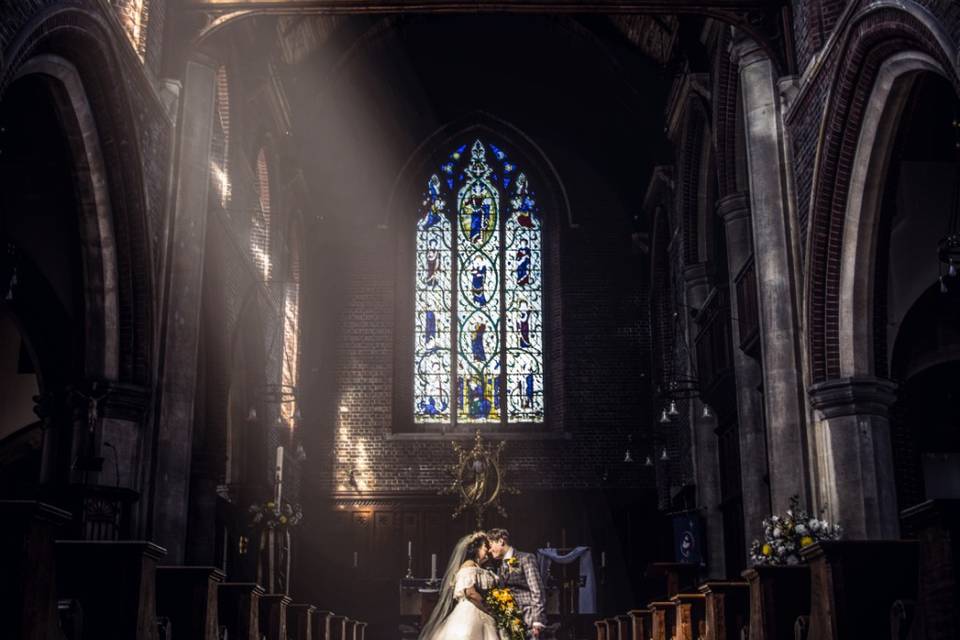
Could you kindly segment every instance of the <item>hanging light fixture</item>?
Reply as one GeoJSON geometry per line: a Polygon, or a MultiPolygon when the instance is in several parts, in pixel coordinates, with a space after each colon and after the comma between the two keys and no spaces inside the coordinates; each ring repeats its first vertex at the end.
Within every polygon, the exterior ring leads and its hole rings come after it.
{"type": "Polygon", "coordinates": [[[678,408],[675,400],[671,399],[669,405],[669,407],[667,411],[667,415],[673,417],[678,416],[679,414],[678,408]]]}
{"type": "Polygon", "coordinates": [[[704,402],[701,417],[705,419],[709,419],[713,417],[713,415],[709,405],[704,402]]]}
{"type": "Polygon", "coordinates": [[[643,466],[648,467],[652,467],[653,463],[650,455],[647,455],[643,464],[643,466]]]}
{"type": "Polygon", "coordinates": [[[661,454],[660,459],[662,461],[667,461],[670,459],[666,448],[664,447],[661,454]]]}
{"type": "Polygon", "coordinates": [[[632,457],[631,453],[629,449],[625,450],[624,461],[626,463],[633,463],[634,461],[632,457]]]}
{"type": "Polygon", "coordinates": [[[669,415],[668,417],[667,408],[663,408],[661,414],[659,421],[662,424],[667,424],[671,422],[669,415]]]}

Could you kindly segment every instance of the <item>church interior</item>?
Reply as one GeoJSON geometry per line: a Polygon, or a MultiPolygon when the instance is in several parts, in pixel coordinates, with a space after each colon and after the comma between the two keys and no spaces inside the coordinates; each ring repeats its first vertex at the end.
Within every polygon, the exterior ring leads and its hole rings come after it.
{"type": "MultiPolygon", "coordinates": [[[[544,622],[523,626],[541,640],[945,640],[960,637],[960,6],[944,0],[19,0],[0,10],[0,638],[48,640],[483,640],[487,637],[421,632],[443,598],[458,542],[479,531],[509,530],[509,544],[536,559],[544,622]]],[[[488,568],[510,575],[510,558],[488,568]]]]}

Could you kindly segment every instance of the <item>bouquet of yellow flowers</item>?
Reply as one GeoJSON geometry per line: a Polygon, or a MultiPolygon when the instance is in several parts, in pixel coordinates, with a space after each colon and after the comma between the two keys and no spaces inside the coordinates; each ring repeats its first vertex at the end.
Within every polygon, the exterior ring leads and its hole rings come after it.
{"type": "Polygon", "coordinates": [[[791,500],[791,509],[787,510],[785,515],[773,515],[763,520],[764,534],[763,540],[753,540],[750,553],[753,565],[795,565],[802,562],[801,550],[817,542],[841,539],[842,531],[840,526],[812,516],[804,509],[800,507],[799,498],[795,496],[791,500]]]}
{"type": "Polygon", "coordinates": [[[518,607],[510,590],[506,588],[495,588],[487,593],[485,600],[499,628],[505,632],[506,637],[512,640],[526,640],[527,631],[520,608],[518,607]]]}

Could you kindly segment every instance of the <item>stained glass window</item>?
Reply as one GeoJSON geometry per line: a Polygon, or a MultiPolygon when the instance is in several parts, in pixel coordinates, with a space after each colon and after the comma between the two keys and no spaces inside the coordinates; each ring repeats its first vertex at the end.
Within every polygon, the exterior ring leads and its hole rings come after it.
{"type": "Polygon", "coordinates": [[[416,246],[414,417],[418,423],[525,423],[544,421],[544,381],[543,374],[541,220],[529,182],[499,147],[478,141],[455,149],[428,182],[417,227],[416,246]]]}

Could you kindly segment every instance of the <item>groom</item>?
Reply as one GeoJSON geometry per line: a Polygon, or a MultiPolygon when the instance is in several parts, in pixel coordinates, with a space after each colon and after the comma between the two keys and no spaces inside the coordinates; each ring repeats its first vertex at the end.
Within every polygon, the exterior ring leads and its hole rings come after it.
{"type": "Polygon", "coordinates": [[[535,556],[532,554],[516,550],[510,544],[509,532],[504,529],[493,529],[487,533],[490,546],[490,554],[500,562],[499,575],[499,586],[509,588],[523,613],[524,620],[534,639],[538,638],[546,624],[545,603],[545,592],[535,556]]]}

